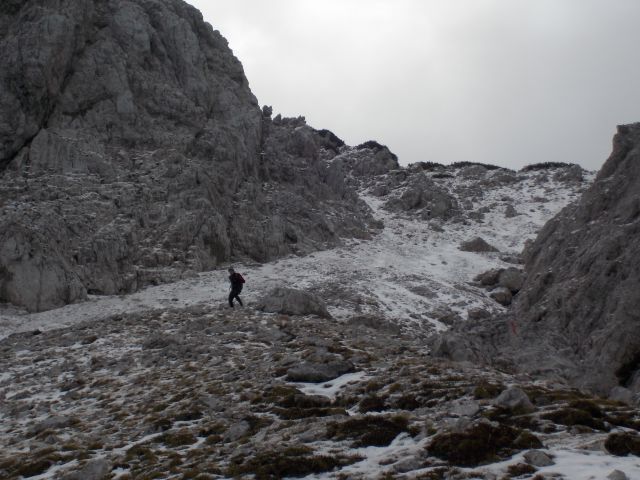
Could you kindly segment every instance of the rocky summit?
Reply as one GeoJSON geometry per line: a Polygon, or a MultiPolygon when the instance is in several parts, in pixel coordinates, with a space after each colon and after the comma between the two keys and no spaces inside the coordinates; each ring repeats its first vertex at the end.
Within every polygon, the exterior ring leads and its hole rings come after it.
{"type": "Polygon", "coordinates": [[[465,161],[447,166],[425,161],[403,167],[389,148],[373,140],[351,147],[329,130],[311,127],[303,117],[286,118],[259,104],[226,41],[194,8],[178,0],[7,0],[0,8],[0,478],[69,480],[184,479],[457,479],[640,479],[640,423],[638,226],[640,215],[640,124],[619,127],[612,155],[597,175],[570,163],[539,163],[517,171],[465,161]],[[228,266],[244,275],[243,306],[229,306],[228,266]]]}

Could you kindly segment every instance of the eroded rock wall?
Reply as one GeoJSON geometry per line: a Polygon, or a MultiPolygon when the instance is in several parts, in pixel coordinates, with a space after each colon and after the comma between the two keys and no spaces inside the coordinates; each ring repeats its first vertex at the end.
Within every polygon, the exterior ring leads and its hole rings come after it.
{"type": "Polygon", "coordinates": [[[640,391],[640,230],[640,123],[618,127],[612,154],[599,173],[594,183],[577,202],[566,208],[543,228],[537,239],[526,251],[526,280],[514,303],[511,316],[517,328],[511,332],[510,339],[518,364],[529,370],[558,371],[570,377],[579,385],[604,393],[619,385],[640,391]]]}
{"type": "Polygon", "coordinates": [[[264,261],[290,253],[301,253],[338,244],[342,236],[367,236],[369,212],[326,159],[334,155],[329,135],[306,126],[303,119],[273,122],[270,111],[262,111],[250,90],[241,65],[219,33],[203,21],[199,12],[180,0],[68,0],[31,0],[24,2],[2,2],[0,9],[0,180],[0,299],[34,310],[44,310],[80,299],[88,293],[110,294],[131,292],[149,283],[169,281],[239,258],[264,261]],[[45,289],[34,288],[40,278],[47,278],[45,289]]]}

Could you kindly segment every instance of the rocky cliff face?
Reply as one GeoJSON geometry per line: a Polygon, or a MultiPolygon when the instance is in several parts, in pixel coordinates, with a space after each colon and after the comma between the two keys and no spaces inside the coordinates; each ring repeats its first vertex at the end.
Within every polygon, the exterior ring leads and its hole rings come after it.
{"type": "Polygon", "coordinates": [[[543,228],[537,239],[525,252],[527,278],[523,289],[516,298],[511,315],[514,326],[510,334],[511,347],[515,347],[517,363],[531,371],[559,372],[570,377],[579,385],[604,393],[619,385],[640,392],[640,262],[640,124],[619,127],[612,154],[599,173],[594,183],[578,202],[566,208],[543,228]]]}
{"type": "Polygon", "coordinates": [[[589,189],[575,202],[566,207],[543,227],[538,236],[524,251],[525,277],[522,287],[513,298],[513,303],[507,314],[462,326],[436,339],[433,343],[435,355],[461,360],[480,360],[504,364],[541,377],[566,379],[576,386],[618,399],[638,402],[640,397],[640,273],[638,260],[640,251],[640,123],[619,127],[612,153],[589,189]]]}
{"type": "Polygon", "coordinates": [[[0,191],[0,299],[34,310],[51,308],[82,298],[88,293],[107,294],[131,292],[146,284],[167,281],[240,257],[263,261],[286,254],[307,251],[337,244],[341,236],[367,236],[370,214],[328,160],[336,154],[335,136],[306,127],[303,119],[272,121],[269,110],[261,111],[239,64],[223,37],[206,24],[197,10],[178,0],[73,0],[61,3],[54,0],[4,1],[0,7],[0,191]]]}

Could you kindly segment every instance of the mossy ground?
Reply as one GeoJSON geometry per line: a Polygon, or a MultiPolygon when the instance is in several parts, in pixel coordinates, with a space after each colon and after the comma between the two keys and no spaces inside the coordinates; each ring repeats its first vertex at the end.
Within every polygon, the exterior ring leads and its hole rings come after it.
{"type": "MultiPolygon", "coordinates": [[[[99,341],[76,341],[77,332],[70,329],[20,340],[24,358],[15,359],[16,347],[0,344],[2,359],[10,367],[15,389],[5,408],[18,413],[0,437],[0,478],[16,480],[23,474],[48,474],[54,466],[64,472],[65,464],[77,469],[93,458],[105,458],[122,472],[121,479],[188,478],[203,480],[223,476],[271,478],[329,472],[337,478],[372,478],[358,473],[359,454],[375,446],[378,478],[405,478],[395,447],[386,449],[400,435],[421,452],[414,464],[431,468],[415,477],[429,479],[464,478],[456,465],[482,465],[522,449],[539,448],[547,432],[557,437],[578,426],[590,431],[601,422],[633,428],[638,426],[638,411],[622,405],[597,399],[572,390],[556,390],[526,385],[538,410],[522,415],[494,407],[491,402],[512,379],[507,374],[473,366],[462,366],[430,358],[414,337],[397,337],[391,346],[385,336],[370,344],[370,337],[354,336],[338,322],[328,327],[306,319],[289,320],[285,341],[279,342],[281,332],[271,317],[237,312],[165,310],[101,323],[100,334],[82,330],[81,338],[98,336],[99,341]],[[363,376],[327,395],[304,394],[305,386],[286,383],[282,377],[288,368],[318,353],[349,356],[363,376]],[[461,420],[452,406],[474,402],[479,410],[467,420],[476,424],[484,416],[494,423],[489,434],[478,429],[457,438],[449,429],[450,422],[461,420]],[[68,411],[60,425],[38,425],[43,413],[62,409],[68,411]],[[71,362],[80,351],[85,361],[71,362]],[[67,347],[76,349],[71,357],[67,347]]],[[[612,436],[608,444],[614,452],[633,451],[635,441],[612,436]]]]}
{"type": "Polygon", "coordinates": [[[332,439],[337,441],[346,440],[353,440],[352,447],[378,446],[387,446],[401,433],[405,432],[410,433],[417,433],[409,427],[409,423],[407,418],[403,416],[391,416],[391,417],[366,415],[362,417],[352,418],[342,422],[331,422],[327,427],[327,436],[332,439]]]}
{"type": "Polygon", "coordinates": [[[299,447],[291,447],[280,450],[264,451],[248,459],[241,458],[233,459],[224,474],[234,478],[244,478],[248,475],[253,475],[256,480],[274,480],[286,477],[301,477],[309,474],[327,472],[360,460],[360,457],[353,457],[322,455],[316,455],[311,448],[303,446],[299,447]]]}
{"type": "Polygon", "coordinates": [[[503,424],[494,425],[487,423],[478,423],[463,432],[442,433],[435,436],[427,448],[430,454],[446,460],[456,466],[473,467],[485,463],[492,462],[507,458],[517,451],[527,448],[538,448],[542,443],[533,435],[503,424]]]}

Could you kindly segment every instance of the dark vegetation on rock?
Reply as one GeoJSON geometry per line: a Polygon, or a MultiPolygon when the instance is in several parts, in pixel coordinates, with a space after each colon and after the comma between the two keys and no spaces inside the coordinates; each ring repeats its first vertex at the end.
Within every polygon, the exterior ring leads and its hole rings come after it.
{"type": "Polygon", "coordinates": [[[614,455],[621,456],[631,455],[640,456],[640,434],[623,432],[621,433],[613,433],[608,436],[605,442],[605,448],[614,455]]]}
{"type": "Polygon", "coordinates": [[[382,145],[374,140],[370,140],[356,146],[355,148],[359,150],[368,149],[378,152],[380,151],[389,153],[392,159],[396,161],[398,160],[397,156],[391,152],[386,145],[382,145]]]}
{"type": "MultiPolygon", "coordinates": [[[[450,478],[459,471],[455,465],[468,465],[480,469],[483,464],[566,439],[575,447],[577,430],[589,445],[603,434],[579,423],[586,417],[626,430],[612,432],[607,448],[622,455],[634,452],[637,436],[628,433],[640,430],[637,408],[596,398],[565,388],[547,388],[531,381],[520,385],[521,393],[512,386],[518,377],[486,367],[438,360],[424,352],[424,339],[402,332],[390,343],[388,333],[370,328],[365,335],[342,322],[300,316],[285,325],[274,315],[248,309],[231,311],[210,305],[115,315],[107,319],[40,333],[23,332],[0,341],[0,360],[11,383],[1,383],[8,393],[0,404],[4,430],[0,440],[0,478],[17,479],[21,476],[47,474],[84,480],[125,470],[133,478],[201,477],[205,474],[232,477],[278,478],[328,472],[363,479],[368,475],[352,475],[345,466],[357,462],[368,452],[361,447],[389,445],[401,435],[431,448],[407,452],[407,457],[398,458],[399,449],[376,450],[375,461],[380,473],[392,478],[432,465],[431,478],[450,478]],[[350,359],[367,376],[340,387],[334,397],[306,394],[283,378],[286,370],[308,359],[333,358],[334,353],[350,359]],[[171,330],[181,342],[157,342],[157,332],[171,330]],[[526,395],[536,408],[520,408],[517,401],[526,395]],[[44,419],[42,415],[63,406],[65,413],[44,419]],[[554,412],[581,411],[572,418],[554,412]],[[78,354],[89,361],[72,362],[78,354]],[[100,341],[84,342],[96,336],[100,341]]],[[[525,470],[514,461],[505,463],[513,472],[525,470]]],[[[477,478],[494,478],[479,472],[477,478]]]]}
{"type": "Polygon", "coordinates": [[[527,165],[520,170],[524,172],[530,171],[545,170],[559,168],[567,168],[576,164],[561,162],[543,162],[527,165]]]}
{"type": "Polygon", "coordinates": [[[476,162],[464,161],[460,161],[458,162],[454,162],[449,165],[453,168],[463,168],[473,166],[479,166],[484,168],[488,170],[509,170],[495,165],[476,162]]]}
{"type": "Polygon", "coordinates": [[[462,432],[454,432],[437,434],[427,448],[430,453],[440,458],[446,459],[454,465],[471,467],[509,457],[517,451],[529,448],[540,448],[541,444],[535,436],[521,436],[519,430],[506,425],[495,425],[487,423],[478,423],[462,432]]]}
{"type": "Polygon", "coordinates": [[[396,416],[388,418],[383,416],[364,416],[349,419],[345,421],[332,423],[328,425],[327,432],[328,437],[338,441],[343,440],[351,440],[354,448],[372,446],[388,446],[400,433],[411,431],[408,425],[408,418],[401,416],[396,416]]]}
{"type": "Polygon", "coordinates": [[[298,446],[284,449],[262,452],[247,460],[241,456],[232,460],[232,465],[225,471],[226,475],[236,478],[252,474],[256,480],[277,480],[286,477],[300,477],[315,473],[320,473],[330,471],[340,466],[344,466],[359,460],[358,457],[331,456],[325,455],[315,455],[310,447],[298,446]]]}

